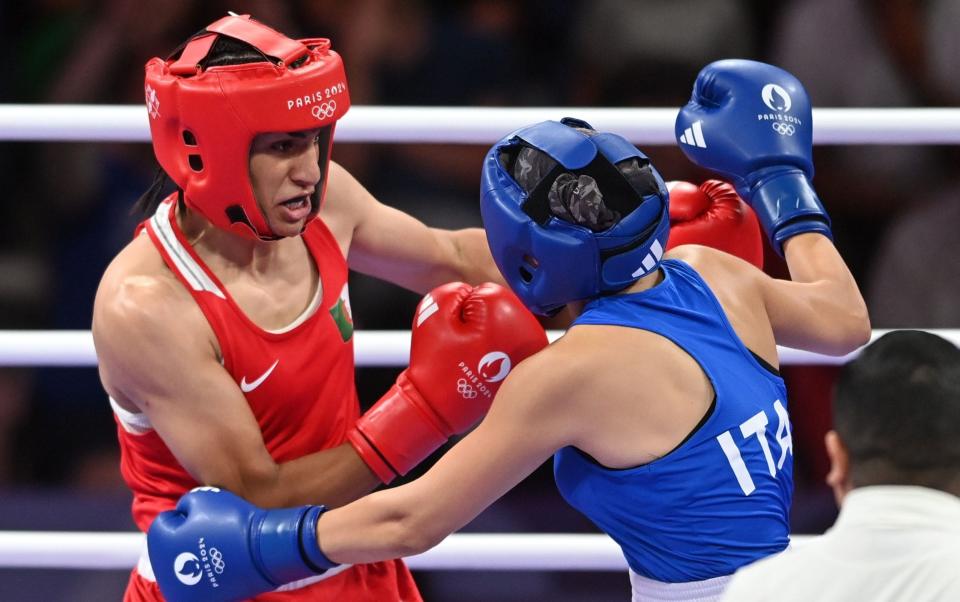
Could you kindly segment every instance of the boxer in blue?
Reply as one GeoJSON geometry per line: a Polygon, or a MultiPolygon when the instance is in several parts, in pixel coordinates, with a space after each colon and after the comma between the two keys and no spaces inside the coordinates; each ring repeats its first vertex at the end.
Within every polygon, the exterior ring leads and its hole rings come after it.
{"type": "Polygon", "coordinates": [[[848,353],[869,340],[870,324],[858,287],[831,241],[830,221],[812,186],[811,106],[799,81],[777,67],[749,61],[724,61],[708,65],[697,78],[691,102],[680,111],[676,127],[679,142],[692,161],[730,178],[756,213],[774,248],[785,256],[792,280],[774,280],[742,260],[706,247],[683,245],[664,253],[669,232],[667,190],[648,159],[619,135],[597,132],[581,121],[544,122],[516,131],[492,147],[483,166],[481,207],[492,253],[506,281],[530,310],[547,315],[572,304],[580,315],[562,338],[517,366],[504,382],[486,419],[418,480],[327,512],[315,507],[265,512],[226,492],[198,491],[185,496],[176,510],[159,516],[149,534],[150,555],[162,589],[173,599],[233,599],[261,591],[272,575],[294,580],[342,563],[366,562],[422,552],[464,525],[553,454],[557,485],[564,497],[619,543],[629,564],[635,598],[716,600],[734,570],[788,546],[793,454],[785,387],[777,371],[777,343],[834,355],[848,353]],[[197,540],[220,549],[227,564],[215,590],[206,581],[188,586],[174,578],[174,558],[197,540]]]}

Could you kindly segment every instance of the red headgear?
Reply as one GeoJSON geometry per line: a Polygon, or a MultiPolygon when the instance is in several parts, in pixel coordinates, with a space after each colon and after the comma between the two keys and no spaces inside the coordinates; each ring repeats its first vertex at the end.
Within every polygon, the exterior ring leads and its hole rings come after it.
{"type": "Polygon", "coordinates": [[[268,240],[276,238],[257,204],[249,177],[249,152],[256,134],[325,128],[321,141],[321,189],[311,198],[313,216],[318,212],[324,191],[335,122],[345,114],[350,104],[343,64],[326,39],[294,40],[246,16],[230,16],[216,21],[186,43],[177,59],[152,58],[146,65],[145,93],[154,151],[161,166],[184,193],[186,204],[218,227],[250,237],[268,240]],[[216,66],[204,69],[199,65],[220,35],[244,42],[267,56],[261,62],[216,66]]]}

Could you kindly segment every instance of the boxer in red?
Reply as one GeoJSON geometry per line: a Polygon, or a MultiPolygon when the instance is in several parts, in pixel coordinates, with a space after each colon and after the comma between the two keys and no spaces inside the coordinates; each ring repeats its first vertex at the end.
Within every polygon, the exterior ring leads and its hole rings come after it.
{"type": "MultiPolygon", "coordinates": [[[[509,368],[547,343],[542,328],[509,291],[499,286],[442,283],[501,281],[481,230],[439,231],[376,201],[348,172],[329,160],[335,123],[349,108],[349,93],[341,59],[324,39],[293,40],[247,17],[228,16],[208,26],[165,60],[156,58],[147,63],[146,104],[161,177],[140,203],[152,215],[106,270],[96,297],[93,328],[101,378],[118,422],[122,475],[134,494],[133,515],[139,528],[146,531],[158,513],[172,508],[181,494],[198,485],[225,487],[267,508],[322,503],[339,506],[408,471],[454,434],[465,431],[482,416],[509,368]],[[361,417],[354,381],[353,328],[347,284],[348,267],[422,293],[434,289],[414,323],[411,365],[369,413],[361,417]],[[165,200],[159,193],[169,176],[177,191],[165,200]]],[[[421,600],[416,586],[402,561],[355,565],[263,595],[257,600],[421,600]]],[[[160,600],[161,595],[146,553],[130,577],[126,600],[160,600]]],[[[186,583],[199,576],[200,558],[183,557],[180,576],[186,583]]],[[[211,548],[207,561],[221,553],[211,548]]]]}

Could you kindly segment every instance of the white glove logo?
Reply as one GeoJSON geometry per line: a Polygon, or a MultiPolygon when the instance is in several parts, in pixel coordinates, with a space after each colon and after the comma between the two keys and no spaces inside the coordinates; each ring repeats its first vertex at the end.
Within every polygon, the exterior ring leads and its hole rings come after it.
{"type": "Polygon", "coordinates": [[[197,584],[200,580],[202,576],[201,564],[197,556],[189,552],[185,552],[178,555],[174,561],[174,572],[178,580],[185,585],[192,586],[197,584]]]}
{"type": "Polygon", "coordinates": [[[488,382],[493,383],[498,382],[506,378],[512,367],[509,357],[505,353],[498,351],[494,351],[488,353],[482,357],[478,365],[478,373],[488,382]]]}
{"type": "Polygon", "coordinates": [[[786,90],[777,84],[769,83],[763,87],[761,93],[762,99],[766,106],[775,111],[784,113],[789,112],[792,105],[792,99],[786,90]]]}
{"type": "Polygon", "coordinates": [[[477,393],[476,389],[469,384],[466,379],[460,378],[457,382],[457,392],[465,399],[474,399],[477,397],[477,393]]]}
{"type": "Polygon", "coordinates": [[[432,296],[429,292],[423,299],[418,307],[416,325],[418,327],[428,318],[439,310],[439,306],[432,296]]]}

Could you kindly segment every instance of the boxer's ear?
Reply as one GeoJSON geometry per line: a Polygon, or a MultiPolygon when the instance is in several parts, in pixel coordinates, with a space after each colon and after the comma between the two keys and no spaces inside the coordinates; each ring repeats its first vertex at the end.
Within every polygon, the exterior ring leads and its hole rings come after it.
{"type": "Polygon", "coordinates": [[[837,505],[840,506],[847,493],[853,488],[850,475],[849,453],[845,445],[835,430],[830,430],[825,435],[825,445],[827,454],[830,461],[830,469],[825,479],[827,485],[832,488],[837,505]]]}

